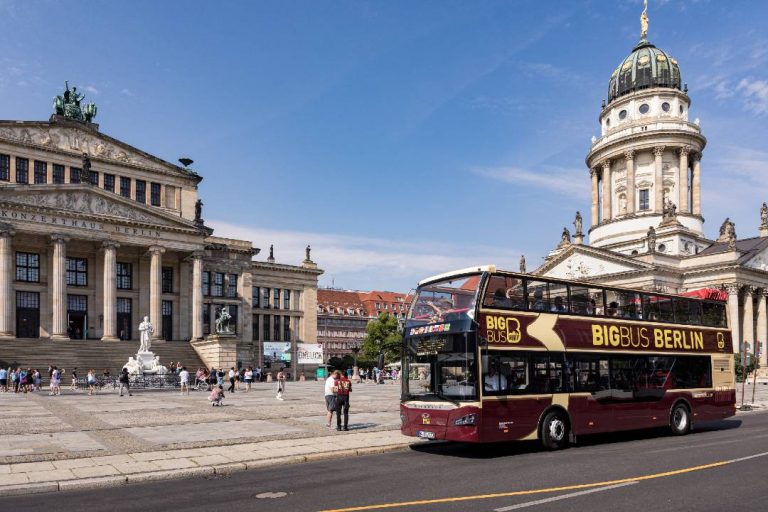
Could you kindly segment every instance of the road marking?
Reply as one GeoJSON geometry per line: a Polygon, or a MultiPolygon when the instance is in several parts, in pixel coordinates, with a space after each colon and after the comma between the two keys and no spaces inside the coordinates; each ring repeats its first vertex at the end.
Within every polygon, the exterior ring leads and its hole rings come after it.
{"type": "Polygon", "coordinates": [[[619,488],[639,483],[638,480],[624,483],[591,489],[539,500],[522,503],[505,507],[495,509],[495,512],[504,512],[557,501],[608,490],[619,488]]]}
{"type": "Polygon", "coordinates": [[[670,471],[621,479],[607,481],[547,488],[468,496],[419,500],[372,505],[323,510],[320,512],[351,512],[397,508],[421,505],[427,505],[497,498],[530,495],[593,488],[639,481],[656,479],[710,469],[760,457],[768,456],[768,451],[750,456],[670,471]]]}

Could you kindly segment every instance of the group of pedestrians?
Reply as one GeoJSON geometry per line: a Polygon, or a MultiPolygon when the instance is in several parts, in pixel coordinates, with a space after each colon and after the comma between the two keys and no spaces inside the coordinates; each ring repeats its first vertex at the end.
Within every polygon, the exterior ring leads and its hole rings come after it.
{"type": "Polygon", "coordinates": [[[10,367],[6,368],[0,368],[0,388],[4,392],[22,393],[33,392],[41,389],[42,380],[40,372],[36,369],[29,368],[25,369],[20,367],[15,368],[10,367]]]}
{"type": "Polygon", "coordinates": [[[326,418],[326,428],[332,428],[332,424],[333,414],[336,413],[336,431],[349,431],[348,425],[350,402],[349,398],[352,391],[352,384],[348,377],[338,370],[336,370],[326,379],[325,386],[325,401],[327,413],[326,418]],[[342,414],[343,416],[343,426],[342,423],[342,414]]]}

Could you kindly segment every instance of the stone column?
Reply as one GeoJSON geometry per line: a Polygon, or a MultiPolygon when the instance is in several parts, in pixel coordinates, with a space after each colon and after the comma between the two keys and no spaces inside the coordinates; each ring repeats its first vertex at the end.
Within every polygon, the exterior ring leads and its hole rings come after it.
{"type": "Polygon", "coordinates": [[[728,318],[732,334],[733,348],[734,353],[740,353],[740,343],[741,339],[739,317],[739,301],[738,297],[739,289],[739,285],[735,283],[726,285],[726,289],[729,295],[728,300],[728,318]]]}
{"type": "Polygon", "coordinates": [[[754,287],[750,286],[744,286],[744,311],[742,331],[742,337],[745,343],[750,343],[749,353],[753,353],[754,347],[751,345],[755,342],[754,329],[753,302],[754,287]]]}
{"type": "Polygon", "coordinates": [[[689,176],[688,169],[689,166],[688,161],[688,157],[690,150],[690,146],[684,146],[679,149],[679,189],[678,212],[690,212],[688,201],[689,197],[688,192],[688,180],[689,176]]]}
{"type": "Polygon", "coordinates": [[[591,185],[591,198],[592,202],[591,207],[591,226],[594,227],[599,224],[599,208],[598,210],[599,202],[598,179],[598,170],[595,168],[590,169],[591,185]]]}
{"type": "Polygon", "coordinates": [[[663,212],[664,202],[663,170],[663,163],[662,159],[665,148],[664,146],[656,146],[653,151],[655,156],[655,177],[654,181],[655,187],[655,205],[654,207],[655,213],[660,214],[663,212]]]}
{"type": "Polygon", "coordinates": [[[151,257],[150,270],[150,323],[154,326],[153,340],[163,340],[162,325],[162,263],[162,255],[166,250],[159,246],[150,246],[149,251],[151,257]]]}
{"type": "Polygon", "coordinates": [[[192,341],[203,340],[203,304],[202,285],[203,257],[203,253],[195,253],[191,256],[193,263],[192,304],[192,341]]]}
{"type": "Polygon", "coordinates": [[[602,221],[606,222],[611,219],[612,215],[611,202],[611,178],[610,159],[602,163],[603,198],[602,207],[602,221]]]}
{"type": "Polygon", "coordinates": [[[635,178],[634,155],[634,150],[625,151],[626,167],[626,177],[627,199],[627,207],[626,214],[631,215],[635,213],[635,178]]]}
{"type": "Polygon", "coordinates": [[[700,187],[701,181],[701,165],[700,167],[701,154],[697,153],[694,158],[693,163],[692,186],[692,213],[695,215],[701,215],[701,203],[700,205],[701,193],[700,187]]]}
{"type": "Polygon", "coordinates": [[[52,305],[53,321],[51,339],[63,341],[69,340],[68,332],[67,313],[66,278],[66,244],[70,239],[61,235],[53,234],[51,238],[53,246],[53,273],[51,281],[52,283],[52,305]]]}
{"type": "Polygon", "coordinates": [[[760,344],[760,355],[759,359],[761,368],[768,366],[768,355],[765,350],[768,349],[768,319],[766,306],[767,306],[768,289],[764,289],[759,290],[758,301],[757,329],[756,342],[760,344]]]}
{"type": "Polygon", "coordinates": [[[116,278],[116,254],[119,244],[110,241],[106,241],[101,245],[104,253],[103,298],[103,318],[104,316],[102,341],[119,341],[117,335],[116,312],[117,306],[116,289],[117,285],[116,278]]]}
{"type": "Polygon", "coordinates": [[[0,339],[13,339],[15,335],[13,312],[13,303],[15,299],[13,292],[14,275],[13,273],[14,263],[12,245],[12,238],[15,233],[11,228],[0,227],[0,339]]]}

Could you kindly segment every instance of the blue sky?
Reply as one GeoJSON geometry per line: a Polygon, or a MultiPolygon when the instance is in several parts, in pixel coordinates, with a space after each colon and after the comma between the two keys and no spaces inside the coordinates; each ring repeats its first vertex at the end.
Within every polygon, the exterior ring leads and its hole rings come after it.
{"type": "MultiPolygon", "coordinates": [[[[419,278],[459,267],[492,262],[503,268],[516,268],[521,252],[527,256],[529,270],[542,262],[578,209],[589,219],[589,176],[584,161],[592,136],[600,133],[597,118],[611,72],[637,42],[642,1],[318,1],[0,1],[0,119],[40,120],[50,116],[52,99],[68,79],[98,104],[101,131],[167,160],[189,155],[203,178],[204,217],[218,235],[250,239],[265,254],[273,242],[278,262],[300,263],[306,243],[313,245],[313,259],[326,271],[321,286],[408,291],[419,278]]],[[[650,40],[678,59],[692,99],[691,119],[699,117],[708,143],[702,160],[705,232],[712,237],[726,215],[735,221],[739,237],[757,236],[760,203],[767,201],[768,35],[764,30],[768,1],[649,0],[650,40]]]]}

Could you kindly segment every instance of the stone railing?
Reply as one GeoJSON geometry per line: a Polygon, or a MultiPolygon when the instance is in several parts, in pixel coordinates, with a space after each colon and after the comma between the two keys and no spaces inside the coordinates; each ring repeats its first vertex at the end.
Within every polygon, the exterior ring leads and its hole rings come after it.
{"type": "Polygon", "coordinates": [[[612,142],[629,136],[643,134],[647,132],[674,131],[680,131],[698,135],[702,134],[700,128],[697,124],[681,121],[673,121],[659,121],[658,122],[629,124],[625,126],[615,128],[611,130],[604,136],[596,140],[592,145],[593,151],[612,142]]]}

